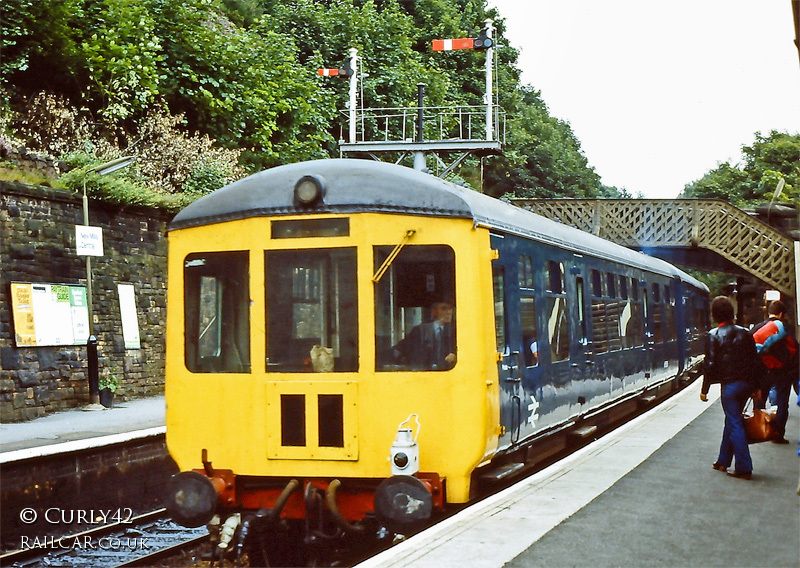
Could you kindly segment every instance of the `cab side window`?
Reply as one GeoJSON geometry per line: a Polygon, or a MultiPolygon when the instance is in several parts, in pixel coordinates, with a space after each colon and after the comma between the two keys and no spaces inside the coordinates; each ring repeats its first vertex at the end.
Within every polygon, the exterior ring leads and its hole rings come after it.
{"type": "Polygon", "coordinates": [[[247,251],[227,252],[197,253],[187,256],[184,262],[184,275],[185,363],[188,370],[197,373],[250,373],[249,316],[249,260],[247,251]]]}

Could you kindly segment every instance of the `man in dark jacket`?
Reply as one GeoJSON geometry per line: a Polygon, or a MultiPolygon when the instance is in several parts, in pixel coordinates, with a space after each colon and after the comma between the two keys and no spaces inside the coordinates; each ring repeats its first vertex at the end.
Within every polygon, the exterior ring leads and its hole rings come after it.
{"type": "Polygon", "coordinates": [[[719,325],[709,333],[705,351],[704,374],[700,397],[705,403],[711,383],[720,383],[722,405],[725,415],[725,424],[718,459],[712,466],[716,470],[727,472],[735,456],[735,470],[727,473],[731,476],[750,480],[752,473],[752,462],[746,437],[742,415],[744,407],[754,388],[753,380],[757,354],[754,340],[748,331],[741,327],[733,324],[734,314],[733,306],[728,298],[720,295],[711,302],[711,315],[719,325]]]}
{"type": "Polygon", "coordinates": [[[448,370],[455,365],[456,359],[455,336],[453,322],[453,305],[448,301],[433,302],[431,309],[433,321],[415,326],[409,334],[394,347],[396,357],[415,370],[448,370]]]}

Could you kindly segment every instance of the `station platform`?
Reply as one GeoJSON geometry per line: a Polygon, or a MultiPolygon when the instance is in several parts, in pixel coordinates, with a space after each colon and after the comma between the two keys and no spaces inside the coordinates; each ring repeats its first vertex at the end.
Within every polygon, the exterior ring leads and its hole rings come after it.
{"type": "Polygon", "coordinates": [[[163,434],[165,430],[165,401],[163,395],[116,403],[110,408],[93,405],[60,412],[25,422],[0,424],[0,463],[7,463],[29,458],[103,446],[129,440],[163,434]]]}
{"type": "Polygon", "coordinates": [[[787,431],[788,445],[764,443],[750,445],[754,468],[752,481],[733,478],[710,468],[717,456],[724,422],[717,384],[712,387],[708,404],[699,401],[700,379],[671,399],[556,464],[359,564],[357,568],[443,568],[448,567],[493,568],[650,566],[655,567],[699,566],[708,567],[800,566],[800,498],[797,493],[800,470],[797,441],[800,428],[796,398],[792,393],[787,431]]]}

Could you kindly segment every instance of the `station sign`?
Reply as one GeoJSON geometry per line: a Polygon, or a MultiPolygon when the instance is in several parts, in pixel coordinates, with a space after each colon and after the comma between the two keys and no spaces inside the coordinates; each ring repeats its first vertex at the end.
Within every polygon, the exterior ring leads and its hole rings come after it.
{"type": "Polygon", "coordinates": [[[75,225],[76,235],[76,251],[78,256],[103,256],[103,241],[102,228],[83,225],[75,225]]]}

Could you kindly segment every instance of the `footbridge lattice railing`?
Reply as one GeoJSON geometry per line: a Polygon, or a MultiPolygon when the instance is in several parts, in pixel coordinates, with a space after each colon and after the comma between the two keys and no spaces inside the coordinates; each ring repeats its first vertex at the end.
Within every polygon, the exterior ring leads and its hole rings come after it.
{"type": "Polygon", "coordinates": [[[675,247],[680,248],[703,248],[715,252],[783,293],[796,298],[794,245],[791,239],[768,225],[724,201],[684,199],[670,200],[609,199],[514,199],[513,204],[625,246],[638,249],[675,247]]]}

